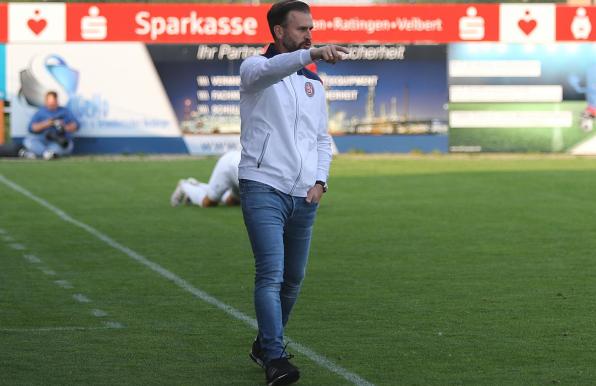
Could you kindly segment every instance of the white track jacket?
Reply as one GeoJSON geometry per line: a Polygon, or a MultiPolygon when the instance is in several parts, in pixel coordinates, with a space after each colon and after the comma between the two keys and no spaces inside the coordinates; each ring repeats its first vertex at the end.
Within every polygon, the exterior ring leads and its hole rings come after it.
{"type": "Polygon", "coordinates": [[[304,197],[317,180],[327,181],[332,155],[332,140],[327,131],[327,109],[324,88],[319,76],[303,67],[313,62],[309,50],[299,50],[289,53],[279,54],[272,43],[264,55],[248,57],[240,66],[241,87],[240,91],[241,137],[242,152],[239,167],[239,179],[246,179],[260,182],[271,186],[284,193],[295,196],[304,197]]]}

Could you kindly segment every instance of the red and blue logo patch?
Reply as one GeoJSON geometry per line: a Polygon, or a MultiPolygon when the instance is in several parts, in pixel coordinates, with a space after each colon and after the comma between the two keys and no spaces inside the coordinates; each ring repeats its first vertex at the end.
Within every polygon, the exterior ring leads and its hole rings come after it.
{"type": "Polygon", "coordinates": [[[308,80],[305,84],[305,91],[307,96],[311,97],[313,96],[315,92],[314,85],[309,81],[308,80]]]}

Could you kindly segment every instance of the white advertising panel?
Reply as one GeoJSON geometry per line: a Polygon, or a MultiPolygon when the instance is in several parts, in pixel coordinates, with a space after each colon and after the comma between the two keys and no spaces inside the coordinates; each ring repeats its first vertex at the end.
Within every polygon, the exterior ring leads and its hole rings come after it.
{"type": "Polygon", "coordinates": [[[53,45],[9,44],[7,48],[7,92],[12,104],[12,135],[17,138],[26,135],[29,121],[35,112],[43,103],[46,92],[51,90],[58,91],[60,104],[69,107],[82,124],[77,137],[181,137],[180,131],[172,108],[144,44],[140,43],[69,43],[53,45]]]}
{"type": "Polygon", "coordinates": [[[556,25],[555,20],[556,8],[555,4],[500,4],[500,41],[510,43],[545,43],[554,42],[556,37],[556,25]]]}
{"type": "Polygon", "coordinates": [[[14,42],[48,43],[63,42],[66,40],[66,5],[63,3],[47,4],[41,3],[10,3],[8,13],[9,17],[8,28],[9,41],[14,42]]]}

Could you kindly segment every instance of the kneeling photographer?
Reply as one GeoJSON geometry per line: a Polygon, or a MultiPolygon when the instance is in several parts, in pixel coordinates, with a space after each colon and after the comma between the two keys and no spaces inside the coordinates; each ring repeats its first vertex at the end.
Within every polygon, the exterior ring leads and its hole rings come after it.
{"type": "Polygon", "coordinates": [[[50,90],[45,97],[45,106],[35,113],[29,125],[29,134],[25,139],[23,143],[24,149],[20,154],[26,158],[42,158],[48,160],[58,157],[70,155],[74,148],[74,143],[72,137],[73,133],[78,130],[79,124],[69,109],[58,105],[58,97],[56,92],[50,90]]]}

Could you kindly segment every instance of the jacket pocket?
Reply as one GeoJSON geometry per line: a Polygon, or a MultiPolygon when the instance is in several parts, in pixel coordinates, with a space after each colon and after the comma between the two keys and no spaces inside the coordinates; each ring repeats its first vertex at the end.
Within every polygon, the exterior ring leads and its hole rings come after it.
{"type": "Polygon", "coordinates": [[[260,168],[262,162],[267,148],[270,137],[270,133],[267,133],[267,134],[264,141],[260,155],[257,162],[257,168],[260,168]]]}

